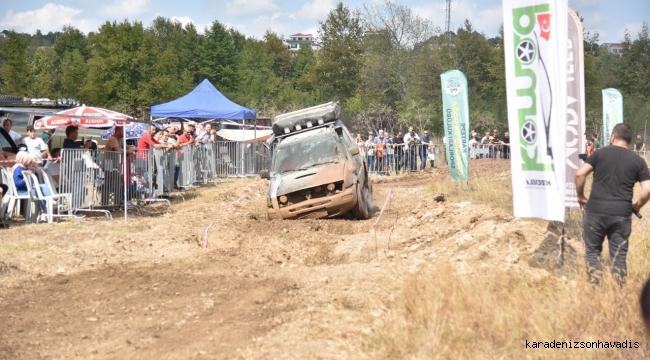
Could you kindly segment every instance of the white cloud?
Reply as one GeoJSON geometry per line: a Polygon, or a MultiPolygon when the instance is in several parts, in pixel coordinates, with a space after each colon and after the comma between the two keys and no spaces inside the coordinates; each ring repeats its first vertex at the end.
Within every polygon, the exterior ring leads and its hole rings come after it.
{"type": "Polygon", "coordinates": [[[235,0],[226,4],[226,14],[233,17],[242,17],[274,12],[280,10],[280,7],[271,0],[235,0]]]}
{"type": "MultiPolygon", "coordinates": [[[[469,19],[475,29],[480,32],[484,32],[488,36],[493,36],[497,34],[499,26],[503,23],[503,11],[500,5],[494,8],[478,9],[478,4],[465,0],[453,1],[451,5],[451,20],[452,30],[456,31],[460,27],[464,24],[465,19],[469,19]]],[[[420,6],[412,6],[413,13],[424,18],[430,19],[434,25],[440,27],[444,32],[446,14],[445,11],[445,3],[431,3],[420,6]]]]}
{"type": "MultiPolygon", "coordinates": [[[[202,34],[204,33],[205,29],[205,27],[211,25],[211,23],[197,23],[192,20],[189,16],[173,16],[169,19],[171,20],[180,22],[184,28],[187,24],[193,23],[197,31],[197,33],[202,34]]],[[[233,26],[228,26],[231,27],[233,26]]]]}
{"type": "Polygon", "coordinates": [[[9,9],[0,21],[0,28],[5,29],[13,29],[18,32],[34,33],[39,29],[45,33],[52,31],[60,31],[64,25],[70,24],[85,31],[89,30],[81,27],[87,27],[88,21],[77,21],[73,18],[84,11],[61,5],[48,3],[39,9],[15,13],[9,9]]]}
{"type": "Polygon", "coordinates": [[[334,0],[315,0],[304,4],[294,12],[276,12],[261,15],[252,20],[245,22],[240,22],[227,25],[247,35],[261,40],[267,30],[274,32],[285,39],[292,34],[299,33],[310,33],[317,37],[317,31],[319,27],[318,21],[324,21],[331,9],[334,9],[334,0]]]}
{"type": "Polygon", "coordinates": [[[150,12],[152,8],[151,0],[115,0],[114,2],[107,4],[102,7],[102,12],[110,17],[116,17],[121,19],[128,18],[132,18],[138,15],[150,12]]]}
{"type": "Polygon", "coordinates": [[[330,10],[334,8],[334,4],[333,0],[314,0],[310,3],[305,3],[298,11],[295,15],[297,19],[298,18],[306,20],[324,20],[327,16],[330,10]]]}
{"type": "Polygon", "coordinates": [[[600,5],[605,1],[603,0],[569,0],[568,2],[569,8],[570,8],[575,11],[580,12],[587,10],[595,10],[600,8],[600,5]]]}
{"type": "Polygon", "coordinates": [[[609,32],[603,29],[611,28],[610,26],[614,21],[612,17],[604,16],[597,12],[586,12],[578,14],[583,17],[583,22],[582,24],[585,31],[593,34],[598,31],[600,42],[603,42],[607,36],[609,32]]]}
{"type": "Polygon", "coordinates": [[[630,35],[632,40],[634,40],[637,36],[643,25],[643,23],[637,22],[633,23],[629,23],[627,24],[618,31],[618,35],[619,35],[621,42],[624,38],[624,35],[626,30],[630,35]]]}

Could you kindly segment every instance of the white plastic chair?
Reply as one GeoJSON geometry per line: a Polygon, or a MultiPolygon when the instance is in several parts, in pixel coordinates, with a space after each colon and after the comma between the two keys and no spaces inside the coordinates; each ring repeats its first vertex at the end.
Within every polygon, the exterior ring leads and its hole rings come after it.
{"type": "Polygon", "coordinates": [[[4,184],[8,186],[7,193],[3,194],[2,201],[0,204],[0,219],[5,218],[6,221],[8,218],[7,214],[9,213],[9,206],[15,202],[13,193],[12,192],[10,184],[11,178],[7,175],[10,175],[6,168],[0,167],[1,171],[0,172],[0,184],[4,184]]]}
{"type": "MultiPolygon", "coordinates": [[[[29,193],[30,199],[30,209],[36,202],[45,200],[46,204],[46,208],[45,210],[47,218],[47,222],[50,223],[54,220],[52,218],[59,215],[57,210],[57,215],[55,215],[53,209],[54,211],[55,205],[58,211],[58,203],[57,205],[56,201],[64,197],[60,195],[51,195],[47,196],[43,195],[36,176],[33,172],[29,171],[23,171],[23,175],[28,189],[30,189],[29,193]],[[36,194],[30,190],[35,189],[36,194]]],[[[26,216],[26,221],[28,218],[26,216]]]]}
{"type": "MultiPolygon", "coordinates": [[[[16,213],[20,213],[21,200],[30,200],[29,194],[23,195],[18,194],[11,170],[3,167],[0,167],[3,177],[3,181],[5,181],[9,188],[9,193],[7,206],[7,210],[5,214],[5,218],[7,219],[11,218],[15,211],[16,213]]],[[[29,208],[28,211],[29,214],[29,208]]]]}
{"type": "Polygon", "coordinates": [[[72,193],[60,193],[57,191],[56,182],[52,175],[51,175],[47,169],[43,169],[42,173],[44,182],[50,191],[53,196],[57,196],[61,199],[65,199],[65,203],[59,202],[57,208],[57,214],[60,214],[61,211],[67,211],[68,215],[72,215],[72,211],[71,207],[72,201],[72,193]]]}

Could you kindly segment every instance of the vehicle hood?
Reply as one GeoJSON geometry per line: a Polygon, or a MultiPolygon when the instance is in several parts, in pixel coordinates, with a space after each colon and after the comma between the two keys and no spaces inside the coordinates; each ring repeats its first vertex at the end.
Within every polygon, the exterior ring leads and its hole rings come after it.
{"type": "Polygon", "coordinates": [[[268,194],[270,198],[288,194],[299,190],[316,186],[344,180],[346,163],[340,164],[327,164],[300,171],[284,173],[285,174],[275,174],[270,183],[268,194]]]}

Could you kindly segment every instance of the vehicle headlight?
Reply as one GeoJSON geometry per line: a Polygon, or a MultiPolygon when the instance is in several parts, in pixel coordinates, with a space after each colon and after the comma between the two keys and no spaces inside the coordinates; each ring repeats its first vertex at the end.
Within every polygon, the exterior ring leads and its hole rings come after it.
{"type": "Polygon", "coordinates": [[[283,195],[279,197],[279,201],[284,204],[285,203],[288,201],[288,197],[285,195],[283,195]]]}

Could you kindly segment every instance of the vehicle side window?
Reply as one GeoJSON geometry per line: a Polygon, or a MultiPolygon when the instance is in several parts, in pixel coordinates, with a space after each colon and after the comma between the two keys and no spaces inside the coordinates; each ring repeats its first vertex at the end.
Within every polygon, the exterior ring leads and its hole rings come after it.
{"type": "Polygon", "coordinates": [[[340,127],[336,129],[336,130],[342,140],[342,142],[345,148],[348,149],[354,144],[350,135],[346,128],[342,127],[340,127]]]}
{"type": "Polygon", "coordinates": [[[13,130],[20,133],[26,132],[26,126],[29,125],[30,115],[28,114],[8,114],[8,118],[12,119],[13,127],[12,131],[13,130]]]}

